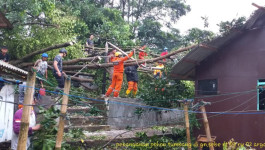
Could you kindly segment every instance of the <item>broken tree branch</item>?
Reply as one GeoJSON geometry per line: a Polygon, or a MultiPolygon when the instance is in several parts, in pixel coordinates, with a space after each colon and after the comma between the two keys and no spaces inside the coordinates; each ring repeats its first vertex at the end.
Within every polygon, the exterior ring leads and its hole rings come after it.
{"type": "Polygon", "coordinates": [[[42,49],[37,51],[35,51],[25,56],[18,60],[13,61],[9,62],[14,65],[16,65],[20,63],[21,63],[27,59],[28,59],[34,56],[48,51],[59,48],[70,46],[76,43],[74,42],[66,42],[66,43],[54,45],[47,48],[42,49]]]}
{"type": "Polygon", "coordinates": [[[93,82],[95,80],[91,79],[87,79],[76,77],[71,76],[71,78],[70,76],[71,80],[75,81],[84,82],[93,82]]]}

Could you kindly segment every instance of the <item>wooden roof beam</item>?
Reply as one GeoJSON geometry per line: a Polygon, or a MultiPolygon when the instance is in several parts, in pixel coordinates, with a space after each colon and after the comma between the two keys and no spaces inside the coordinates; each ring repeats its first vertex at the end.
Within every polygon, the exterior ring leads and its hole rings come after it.
{"type": "Polygon", "coordinates": [[[265,8],[254,3],[251,4],[259,9],[261,9],[265,11],[265,8]]]}

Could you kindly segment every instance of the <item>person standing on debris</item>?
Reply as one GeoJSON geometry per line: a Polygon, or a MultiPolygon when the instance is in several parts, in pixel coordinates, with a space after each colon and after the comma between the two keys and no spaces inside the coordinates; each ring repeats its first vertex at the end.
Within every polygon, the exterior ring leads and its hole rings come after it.
{"type": "MultiPolygon", "coordinates": [[[[23,108],[22,108],[18,110],[17,110],[14,115],[13,122],[13,133],[11,141],[11,149],[13,150],[17,150],[19,135],[20,128],[21,124],[22,115],[23,111],[23,108]]],[[[29,136],[27,140],[27,148],[25,149],[28,149],[30,145],[30,137],[33,133],[33,131],[36,131],[40,129],[41,128],[40,124],[37,124],[36,126],[36,116],[32,106],[30,115],[29,124],[28,136],[29,136]]],[[[34,105],[36,102],[36,100],[35,97],[32,103],[34,105]]]]}
{"type": "Polygon", "coordinates": [[[135,97],[137,93],[138,76],[137,70],[138,66],[139,65],[133,65],[135,66],[129,66],[125,67],[125,72],[127,79],[128,85],[128,89],[126,90],[126,94],[128,97],[131,91],[132,89],[133,91],[133,96],[135,97]]]}
{"type": "Polygon", "coordinates": [[[112,59],[112,61],[114,64],[114,71],[111,85],[109,87],[104,97],[109,97],[113,90],[114,90],[114,97],[118,97],[122,86],[123,79],[124,65],[124,61],[128,60],[128,59],[134,55],[133,50],[128,56],[122,57],[122,53],[120,52],[116,52],[115,54],[115,58],[112,59]]]}
{"type": "MultiPolygon", "coordinates": [[[[112,61],[115,57],[116,49],[114,49],[108,53],[108,56],[107,63],[112,62],[112,61]]],[[[109,79],[110,78],[111,80],[113,76],[113,67],[109,67],[108,70],[108,71],[110,75],[109,79]]]]}
{"type": "Polygon", "coordinates": [[[88,53],[92,50],[94,50],[94,43],[93,38],[94,40],[94,36],[92,33],[89,38],[87,40],[85,45],[86,49],[86,50],[88,53]]]}
{"type": "Polygon", "coordinates": [[[66,57],[67,55],[67,50],[65,48],[61,48],[63,49],[60,49],[59,54],[54,58],[53,67],[54,67],[53,70],[53,74],[57,81],[59,89],[61,89],[61,91],[64,87],[64,74],[63,76],[64,72],[62,71],[63,67],[62,65],[63,61],[63,57],[66,57]]]}
{"type": "Polygon", "coordinates": [[[0,56],[0,60],[1,60],[7,63],[9,62],[9,58],[8,49],[6,46],[2,46],[0,56]]]}
{"type": "Polygon", "coordinates": [[[165,67],[164,66],[160,61],[156,67],[158,69],[155,69],[153,74],[154,76],[154,78],[159,79],[157,78],[162,78],[162,74],[163,74],[161,70],[165,67]]]}
{"type": "MultiPolygon", "coordinates": [[[[39,59],[35,62],[34,67],[36,67],[37,71],[37,75],[42,78],[45,77],[47,80],[48,76],[47,70],[48,66],[47,62],[48,56],[48,54],[47,53],[43,53],[42,55],[42,59],[39,59]]],[[[38,83],[40,83],[42,88],[43,88],[43,84],[41,80],[37,79],[38,83]]]]}
{"type": "MultiPolygon", "coordinates": [[[[140,48],[139,57],[139,59],[145,59],[145,56],[147,56],[147,53],[145,51],[146,45],[144,45],[144,46],[140,48]]],[[[143,63],[143,64],[140,65],[143,66],[145,67],[146,65],[146,63],[143,63]]]]}
{"type": "Polygon", "coordinates": [[[144,46],[140,48],[139,57],[139,59],[145,59],[145,56],[147,56],[147,53],[145,51],[146,45],[144,45],[144,46]]]}
{"type": "MultiPolygon", "coordinates": [[[[161,56],[167,55],[168,53],[168,48],[166,46],[161,54],[161,56]]],[[[166,59],[163,59],[163,61],[166,61],[166,59]]]]}

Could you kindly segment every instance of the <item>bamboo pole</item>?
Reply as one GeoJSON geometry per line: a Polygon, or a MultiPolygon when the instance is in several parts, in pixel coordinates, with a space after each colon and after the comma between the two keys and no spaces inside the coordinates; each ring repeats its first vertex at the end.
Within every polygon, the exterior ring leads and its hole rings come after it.
{"type": "Polygon", "coordinates": [[[23,106],[23,110],[22,117],[21,121],[20,128],[19,136],[17,149],[20,150],[26,150],[27,141],[28,137],[29,124],[31,108],[31,107],[33,107],[28,105],[32,105],[34,90],[35,85],[36,73],[30,70],[27,76],[27,87],[24,99],[23,106]]]}
{"type": "Polygon", "coordinates": [[[64,92],[62,103],[61,109],[61,113],[59,121],[57,136],[55,150],[61,150],[61,144],[63,139],[64,125],[65,119],[64,121],[66,114],[68,101],[68,97],[71,83],[71,80],[68,76],[65,81],[64,92]]]}
{"type": "Polygon", "coordinates": [[[212,144],[212,140],[210,130],[209,123],[207,118],[206,109],[205,111],[205,106],[201,106],[200,109],[202,113],[203,121],[206,134],[208,142],[209,142],[209,146],[210,150],[214,150],[214,148],[212,144]]]}
{"type": "MultiPolygon", "coordinates": [[[[109,42],[107,43],[109,44],[116,49],[127,56],[129,55],[123,51],[116,46],[109,42]]],[[[134,58],[130,57],[130,59],[135,60],[134,58]]]]}
{"type": "Polygon", "coordinates": [[[186,125],[186,132],[187,140],[188,150],[191,150],[191,145],[190,130],[189,118],[188,109],[188,104],[186,101],[184,104],[185,121],[186,125]]]}

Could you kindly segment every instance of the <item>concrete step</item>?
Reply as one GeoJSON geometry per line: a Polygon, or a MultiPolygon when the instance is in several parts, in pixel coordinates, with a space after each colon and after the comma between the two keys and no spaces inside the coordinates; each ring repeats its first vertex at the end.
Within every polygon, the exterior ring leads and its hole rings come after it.
{"type": "Polygon", "coordinates": [[[88,113],[89,112],[91,108],[89,107],[70,107],[68,108],[67,109],[67,113],[88,113]]]}
{"type": "MultiPolygon", "coordinates": [[[[86,148],[90,148],[94,147],[99,148],[107,143],[111,140],[110,144],[118,143],[119,144],[123,142],[127,142],[130,143],[133,139],[135,143],[135,141],[139,141],[141,139],[135,135],[140,132],[145,132],[147,136],[147,137],[151,137],[155,135],[160,137],[161,136],[168,136],[168,137],[172,136],[172,129],[175,128],[181,129],[185,129],[185,127],[180,125],[175,125],[171,126],[166,126],[167,128],[166,130],[162,132],[163,131],[153,128],[133,129],[131,131],[127,130],[114,130],[106,131],[92,132],[88,132],[84,131],[84,133],[86,137],[86,139],[84,139],[84,143],[86,144],[86,148]]],[[[72,140],[66,142],[72,145],[77,145],[80,143],[80,139],[79,141],[72,140]]],[[[118,149],[124,149],[124,147],[120,146],[119,145],[118,149]]]]}
{"type": "Polygon", "coordinates": [[[108,125],[81,125],[79,126],[65,126],[65,130],[66,132],[70,129],[84,129],[82,130],[92,132],[99,131],[108,131],[110,130],[110,126],[108,125]]]}
{"type": "Polygon", "coordinates": [[[69,125],[70,124],[74,126],[87,125],[102,125],[107,124],[107,118],[103,116],[70,116],[68,121],[67,119],[66,121],[66,125],[69,125]]]}

